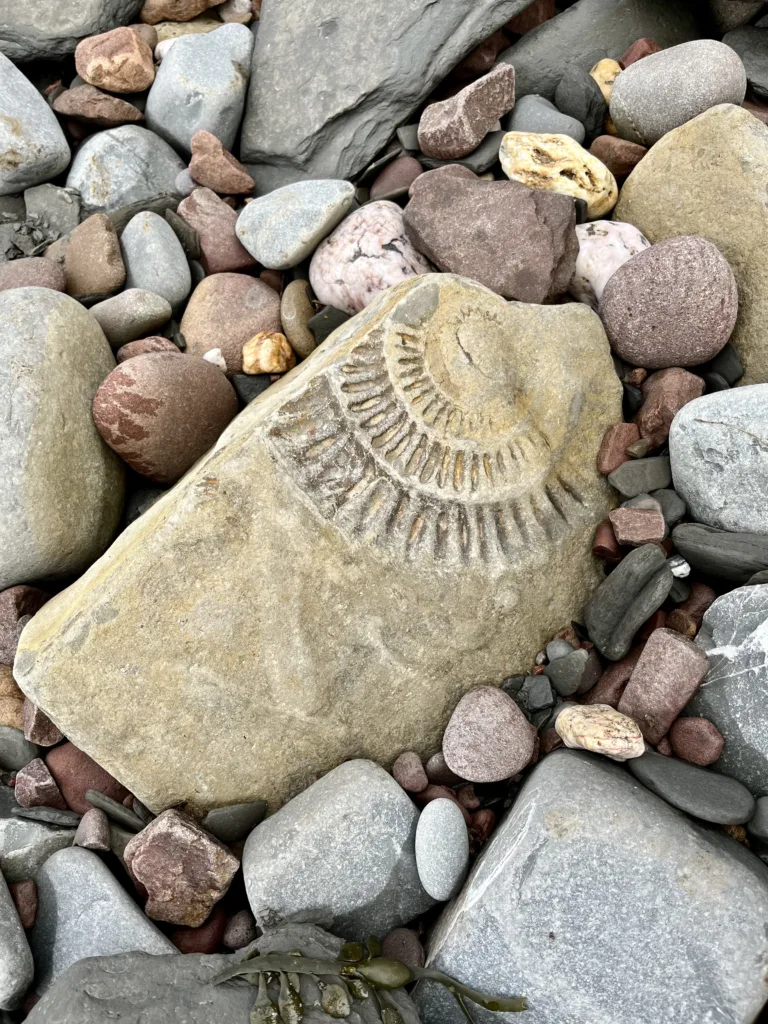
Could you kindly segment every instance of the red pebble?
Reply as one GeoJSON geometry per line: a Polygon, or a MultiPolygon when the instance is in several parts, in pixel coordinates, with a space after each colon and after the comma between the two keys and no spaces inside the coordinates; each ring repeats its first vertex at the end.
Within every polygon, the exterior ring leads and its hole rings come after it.
{"type": "Polygon", "coordinates": [[[443,798],[449,799],[459,807],[468,825],[469,825],[471,817],[467,809],[460,804],[454,792],[446,787],[438,785],[431,784],[418,794],[412,794],[414,800],[422,807],[433,800],[443,798]]]}
{"type": "Polygon", "coordinates": [[[470,823],[470,828],[474,837],[480,842],[485,842],[490,836],[496,824],[496,814],[491,808],[486,808],[477,811],[473,814],[470,823]]]}
{"type": "Polygon", "coordinates": [[[643,650],[643,646],[637,646],[623,659],[610,665],[603,674],[595,686],[586,695],[583,701],[584,704],[606,704],[614,708],[617,707],[627,683],[643,650]]]}
{"type": "Polygon", "coordinates": [[[38,907],[38,893],[35,881],[30,879],[8,883],[8,888],[16,908],[22,927],[28,931],[34,925],[38,907]]]}
{"type": "Polygon", "coordinates": [[[640,439],[640,431],[636,423],[619,423],[608,427],[604,435],[597,458],[597,467],[599,472],[604,475],[608,475],[624,463],[630,461],[630,457],[626,453],[627,446],[636,442],[640,439]]]}
{"type": "Polygon", "coordinates": [[[592,551],[595,556],[611,563],[617,563],[621,561],[626,552],[622,549],[617,540],[609,518],[600,523],[597,528],[593,542],[592,551]]]}
{"type": "Polygon", "coordinates": [[[656,751],[665,756],[672,756],[673,750],[669,738],[665,735],[656,746],[656,751]]]}
{"type": "Polygon", "coordinates": [[[705,613],[715,600],[717,595],[711,587],[701,583],[692,583],[689,597],[678,606],[679,610],[691,616],[697,623],[700,626],[705,613]]]}
{"type": "Polygon", "coordinates": [[[714,763],[720,757],[724,744],[724,738],[714,724],[704,718],[694,717],[678,718],[673,724],[669,732],[669,740],[676,757],[699,766],[706,766],[714,763]]]}
{"type": "Polygon", "coordinates": [[[619,59],[619,64],[625,68],[645,57],[661,51],[662,47],[652,39],[645,37],[635,41],[629,48],[619,59]]]}
{"type": "Polygon", "coordinates": [[[505,28],[508,32],[521,35],[525,34],[555,16],[555,0],[534,0],[521,12],[506,23],[505,28]]]}
{"type": "Polygon", "coordinates": [[[204,924],[198,927],[182,927],[175,929],[171,935],[171,940],[181,953],[197,953],[210,954],[215,953],[223,938],[227,925],[227,916],[221,908],[215,908],[204,924]]]}
{"type": "Polygon", "coordinates": [[[120,802],[128,795],[128,790],[86,754],[71,743],[67,742],[51,750],[46,756],[45,761],[69,808],[78,813],[84,814],[92,808],[85,798],[86,791],[90,789],[96,790],[120,802]]]}

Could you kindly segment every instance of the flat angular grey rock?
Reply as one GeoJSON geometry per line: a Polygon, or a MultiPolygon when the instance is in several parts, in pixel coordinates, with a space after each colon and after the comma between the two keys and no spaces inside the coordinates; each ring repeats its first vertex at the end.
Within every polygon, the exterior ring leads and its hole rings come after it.
{"type": "Polygon", "coordinates": [[[611,96],[610,115],[621,137],[647,147],[652,146],[664,135],[712,107],[724,103],[742,104],[746,91],[747,79],[742,60],[728,45],[712,39],[698,39],[650,55],[632,64],[617,77],[611,96]]]}
{"type": "Polygon", "coordinates": [[[67,167],[71,156],[69,146],[55,115],[43,97],[21,71],[4,54],[0,53],[0,151],[3,155],[0,164],[0,196],[16,193],[57,176],[67,167]]]}
{"type": "Polygon", "coordinates": [[[0,1010],[14,1010],[21,1002],[27,989],[32,981],[34,970],[32,955],[14,903],[1,873],[0,876],[0,1010]]]}
{"type": "Polygon", "coordinates": [[[0,0],[0,51],[16,62],[42,58],[57,58],[73,52],[83,38],[108,31],[118,26],[128,24],[136,19],[144,0],[0,0]]]}
{"type": "MultiPolygon", "coordinates": [[[[547,756],[531,774],[512,809],[493,836],[457,899],[445,910],[432,937],[427,964],[485,992],[507,996],[526,995],[531,1009],[519,1016],[471,1011],[482,1024],[651,1024],[702,1024],[716,1014],[727,1024],[752,1024],[766,999],[762,965],[767,955],[768,871],[754,855],[724,835],[702,828],[645,789],[622,768],[588,754],[559,750],[547,756]]],[[[449,994],[434,984],[422,984],[414,995],[422,1024],[463,1024],[465,1019],[449,994]]]]}
{"type": "Polygon", "coordinates": [[[237,218],[236,233],[242,244],[264,267],[272,269],[289,269],[311,255],[323,239],[329,235],[353,206],[355,198],[355,187],[348,181],[330,179],[300,182],[282,187],[248,203],[237,218]]]}
{"type": "Polygon", "coordinates": [[[768,489],[768,384],[759,384],[707,395],[690,402],[677,413],[671,426],[669,440],[671,464],[675,488],[687,503],[692,517],[699,522],[726,531],[768,534],[768,515],[764,506],[768,489]]]}
{"type": "Polygon", "coordinates": [[[350,939],[363,939],[370,934],[383,935],[426,911],[434,902],[423,889],[417,872],[414,846],[418,811],[408,796],[383,768],[363,759],[346,762],[328,773],[266,820],[249,835],[243,855],[243,870],[248,898],[257,923],[261,928],[287,921],[319,923],[350,939]],[[354,872],[349,871],[350,857],[354,862],[354,872]]]}
{"type": "Polygon", "coordinates": [[[681,0],[672,4],[665,0],[580,0],[563,12],[527,33],[514,45],[500,54],[499,60],[515,66],[517,97],[536,92],[552,100],[566,62],[573,62],[587,71],[602,57],[607,56],[617,60],[638,38],[651,37],[662,47],[670,47],[703,35],[699,21],[701,4],[696,0],[681,0]]]}
{"type": "Polygon", "coordinates": [[[705,574],[740,584],[747,583],[753,575],[768,568],[768,536],[761,534],[724,531],[698,523],[682,523],[675,528],[672,535],[673,542],[679,553],[695,568],[705,574]]]}
{"type": "Polygon", "coordinates": [[[163,298],[175,309],[179,308],[190,292],[192,283],[190,270],[186,255],[178,238],[169,223],[157,213],[147,211],[138,214],[130,221],[123,232],[120,242],[126,270],[125,288],[151,292],[163,298]]]}
{"type": "Polygon", "coordinates": [[[516,102],[512,111],[504,120],[504,126],[507,131],[550,134],[565,134],[580,144],[585,141],[585,127],[580,121],[561,112],[551,101],[540,95],[530,94],[521,97],[516,102]]]}
{"type": "Polygon", "coordinates": [[[81,193],[85,215],[100,212],[111,213],[134,204],[146,205],[163,196],[181,196],[176,187],[176,178],[186,166],[178,154],[162,139],[151,131],[135,125],[125,125],[91,135],[81,146],[69,171],[67,186],[76,189],[81,193]]]}
{"type": "Polygon", "coordinates": [[[179,150],[189,153],[191,137],[199,130],[209,131],[220,139],[225,149],[231,150],[235,141],[243,110],[254,41],[253,33],[244,25],[229,24],[208,33],[192,34],[180,37],[164,57],[148,95],[145,112],[147,126],[179,150]]]}
{"type": "Polygon", "coordinates": [[[768,585],[739,588],[719,597],[706,612],[696,643],[707,653],[710,668],[702,684],[683,712],[687,715],[705,717],[717,727],[725,738],[725,745],[715,768],[740,781],[756,796],[768,793],[768,585]]]}
{"type": "Polygon", "coordinates": [[[12,814],[12,809],[18,806],[11,788],[0,783],[0,871],[8,883],[34,878],[39,868],[50,855],[72,844],[75,830],[60,828],[17,817],[12,814]]]}
{"type": "Polygon", "coordinates": [[[36,875],[39,903],[36,921],[30,933],[30,941],[36,965],[36,990],[41,996],[54,980],[74,963],[85,958],[140,950],[152,954],[174,953],[176,948],[143,913],[97,854],[78,847],[55,852],[43,865],[36,875]]]}
{"type": "Polygon", "coordinates": [[[404,0],[369,7],[362,19],[358,0],[336,0],[331,10],[324,0],[308,0],[302,4],[276,3],[264,5],[254,49],[252,76],[242,134],[241,157],[246,163],[279,165],[324,178],[350,178],[366,166],[432,90],[468,52],[528,5],[529,0],[404,0]]]}

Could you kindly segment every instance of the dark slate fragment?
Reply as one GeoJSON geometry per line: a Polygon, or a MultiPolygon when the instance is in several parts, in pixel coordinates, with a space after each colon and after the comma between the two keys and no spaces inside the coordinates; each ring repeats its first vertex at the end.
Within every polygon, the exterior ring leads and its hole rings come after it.
{"type": "Polygon", "coordinates": [[[602,654],[610,660],[618,661],[628,653],[634,636],[639,628],[665,601],[671,589],[674,578],[661,548],[652,543],[632,550],[593,594],[585,608],[584,619],[590,638],[602,654]]]}
{"type": "Polygon", "coordinates": [[[272,382],[270,374],[258,374],[254,375],[238,373],[231,376],[230,381],[233,386],[242,406],[246,406],[265,392],[272,382]]]}
{"type": "Polygon", "coordinates": [[[720,374],[708,371],[701,375],[705,383],[705,390],[707,394],[720,391],[730,390],[730,384],[720,374]]]}
{"type": "Polygon", "coordinates": [[[224,843],[232,843],[245,838],[263,819],[266,813],[267,805],[264,800],[215,808],[208,812],[202,823],[202,827],[224,843]]]}
{"type": "Polygon", "coordinates": [[[555,93],[555,104],[561,112],[574,118],[584,125],[587,145],[603,132],[603,126],[608,108],[599,86],[590,73],[572,62],[566,66],[555,93]]]}
{"type": "Polygon", "coordinates": [[[308,321],[308,325],[315,337],[317,347],[340,326],[351,318],[346,312],[337,309],[331,306],[326,306],[308,321]]]}
{"type": "Polygon", "coordinates": [[[675,807],[702,820],[719,824],[742,824],[751,818],[755,809],[755,802],[751,793],[740,782],[716,772],[647,750],[641,757],[631,759],[626,762],[631,773],[649,789],[675,807]]]}
{"type": "Polygon", "coordinates": [[[679,552],[691,565],[702,573],[739,584],[745,584],[757,573],[768,569],[768,535],[747,533],[733,533],[696,523],[685,523],[676,527],[672,534],[672,541],[679,552]]]}
{"type": "Polygon", "coordinates": [[[746,71],[749,84],[756,97],[762,100],[768,99],[768,27],[759,28],[752,26],[743,26],[725,34],[722,41],[737,53],[744,65],[746,71]]]}
{"type": "Polygon", "coordinates": [[[416,157],[425,169],[435,169],[443,166],[460,164],[477,174],[485,173],[498,159],[501,142],[506,133],[502,131],[496,131],[488,134],[478,148],[466,156],[455,160],[443,160],[426,156],[420,152],[415,153],[416,157]]]}
{"type": "Polygon", "coordinates": [[[544,672],[551,681],[554,688],[561,697],[566,697],[587,692],[597,683],[602,671],[599,659],[595,652],[582,649],[577,649],[565,656],[553,660],[545,667],[544,672]]]}
{"type": "MultiPolygon", "coordinates": [[[[736,347],[729,342],[724,347],[709,363],[709,368],[711,372],[719,374],[733,387],[744,374],[744,367],[736,347]]],[[[696,373],[695,369],[690,372],[696,373]]]]}
{"type": "Polygon", "coordinates": [[[626,497],[634,497],[640,494],[647,494],[654,490],[667,488],[672,483],[672,477],[669,457],[657,457],[636,459],[626,462],[621,465],[608,476],[608,482],[626,497]]]}
{"type": "Polygon", "coordinates": [[[140,831],[146,826],[141,818],[123,804],[96,790],[87,790],[85,795],[88,802],[95,808],[102,810],[114,822],[135,833],[140,831]]]}
{"type": "Polygon", "coordinates": [[[15,806],[10,810],[14,816],[69,828],[77,826],[83,816],[75,812],[42,806],[29,808],[24,808],[20,806],[15,806]]]}
{"type": "Polygon", "coordinates": [[[174,209],[168,208],[165,212],[165,219],[171,227],[179,240],[186,255],[189,260],[199,260],[201,256],[201,249],[198,231],[185,221],[174,209]]]}

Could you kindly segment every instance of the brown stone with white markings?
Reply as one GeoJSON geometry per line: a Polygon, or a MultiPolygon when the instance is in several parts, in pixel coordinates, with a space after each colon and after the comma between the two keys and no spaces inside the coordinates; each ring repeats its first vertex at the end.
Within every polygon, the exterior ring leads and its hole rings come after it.
{"type": "Polygon", "coordinates": [[[156,75],[151,47],[136,33],[126,27],[118,27],[107,32],[82,39],[75,51],[75,63],[79,76],[89,85],[118,93],[130,93],[143,92],[151,86],[156,75]]]}
{"type": "Polygon", "coordinates": [[[467,86],[451,98],[429,105],[424,111],[419,122],[418,135],[419,146],[426,156],[441,159],[457,159],[467,155],[477,148],[497,120],[513,108],[515,99],[515,73],[512,65],[500,64],[486,75],[467,86]]]}

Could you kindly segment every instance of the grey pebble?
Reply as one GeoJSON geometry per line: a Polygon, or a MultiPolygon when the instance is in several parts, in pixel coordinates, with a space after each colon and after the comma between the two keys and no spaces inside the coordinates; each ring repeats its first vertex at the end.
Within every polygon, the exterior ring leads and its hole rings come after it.
{"type": "Polygon", "coordinates": [[[167,209],[164,214],[166,220],[178,238],[187,257],[191,261],[200,260],[201,250],[198,231],[190,225],[173,209],[167,209]]]}
{"type": "Polygon", "coordinates": [[[335,330],[351,318],[348,314],[331,306],[326,306],[308,321],[308,326],[314,335],[317,347],[335,330]]]}
{"type": "Polygon", "coordinates": [[[14,816],[34,821],[70,828],[78,826],[82,816],[73,811],[41,806],[30,807],[28,808],[19,806],[13,808],[11,812],[14,816]]]}
{"type": "Polygon", "coordinates": [[[0,5],[0,50],[14,61],[26,61],[34,59],[57,59],[73,53],[78,43],[84,38],[104,32],[137,19],[143,0],[100,0],[96,3],[85,3],[81,0],[56,0],[54,8],[39,7],[14,0],[1,0],[0,5]]]}
{"type": "Polygon", "coordinates": [[[768,569],[764,569],[754,574],[747,582],[749,586],[756,585],[768,584],[768,569]]]}
{"type": "Polygon", "coordinates": [[[507,131],[549,134],[564,134],[574,139],[577,143],[582,144],[586,135],[584,125],[578,120],[562,112],[549,100],[542,96],[531,94],[519,98],[510,114],[505,117],[503,124],[507,131]]]}
{"type": "Polygon", "coordinates": [[[170,320],[172,315],[172,308],[167,299],[157,293],[133,286],[112,297],[90,307],[90,314],[95,317],[113,348],[117,348],[129,342],[151,334],[170,320]]]}
{"type": "Polygon", "coordinates": [[[744,375],[744,367],[736,347],[730,341],[708,364],[711,371],[720,375],[733,387],[744,375]]]}
{"type": "Polygon", "coordinates": [[[550,680],[546,674],[525,677],[523,685],[514,697],[523,708],[532,713],[541,711],[552,706],[555,702],[555,698],[550,680]]]}
{"type": "Polygon", "coordinates": [[[768,99],[768,28],[745,26],[729,32],[723,37],[722,42],[737,53],[744,65],[748,82],[752,90],[759,99],[763,100],[768,99]]]}
{"type": "Polygon", "coordinates": [[[27,765],[31,761],[41,756],[41,748],[25,739],[23,731],[12,726],[0,725],[0,768],[11,771],[18,771],[27,765]]]}
{"type": "Polygon", "coordinates": [[[555,93],[555,104],[560,111],[582,124],[585,128],[587,145],[597,136],[603,133],[603,126],[608,109],[600,87],[588,71],[573,63],[568,63],[565,68],[555,93]]]}
{"type": "Polygon", "coordinates": [[[768,796],[759,796],[755,802],[755,810],[753,815],[747,823],[746,828],[749,833],[763,840],[768,842],[768,796]]]}
{"type": "Polygon", "coordinates": [[[420,147],[418,139],[418,132],[419,122],[403,126],[397,129],[397,137],[400,144],[405,150],[413,153],[419,151],[420,147]]]}
{"type": "Polygon", "coordinates": [[[0,1010],[14,1010],[20,1005],[34,975],[34,965],[31,952],[13,900],[4,879],[0,873],[0,1010]]]}
{"type": "Polygon", "coordinates": [[[466,875],[469,859],[469,839],[466,824],[461,810],[455,802],[446,798],[439,798],[428,803],[421,812],[416,829],[415,842],[416,863],[421,883],[427,893],[436,900],[447,901],[459,891],[466,875]]]}
{"type": "Polygon", "coordinates": [[[125,285],[127,289],[143,289],[165,298],[173,309],[178,309],[191,291],[191,275],[185,253],[173,229],[164,218],[153,212],[143,212],[138,214],[128,223],[121,237],[121,247],[127,275],[125,285]]]}
{"type": "Polygon", "coordinates": [[[0,783],[0,871],[8,883],[33,878],[42,863],[53,853],[71,844],[75,830],[60,828],[15,816],[11,811],[18,806],[11,788],[0,783]]]}
{"type": "Polygon", "coordinates": [[[677,526],[672,533],[672,541],[679,552],[691,565],[702,573],[743,585],[756,573],[768,569],[768,535],[764,534],[726,532],[699,523],[684,523],[677,526]]]}
{"type": "Polygon", "coordinates": [[[555,638],[547,644],[545,650],[547,659],[552,662],[556,659],[565,657],[572,653],[576,649],[567,640],[555,638]]]}
{"type": "Polygon", "coordinates": [[[685,502],[674,489],[665,488],[652,491],[651,496],[659,503],[667,528],[672,529],[687,513],[687,507],[685,502]]]}
{"type": "Polygon", "coordinates": [[[544,671],[558,694],[562,697],[566,697],[587,692],[596,684],[602,673],[602,667],[596,652],[583,649],[577,649],[564,657],[556,659],[545,666],[544,671]]]}
{"type": "Polygon", "coordinates": [[[81,199],[77,191],[50,184],[43,184],[25,189],[24,200],[27,219],[44,223],[51,230],[61,236],[68,235],[81,221],[81,199]]]}
{"type": "Polygon", "coordinates": [[[754,811],[755,801],[748,789],[735,779],[646,749],[643,755],[625,762],[633,775],[653,792],[680,810],[702,820],[719,824],[742,824],[750,819],[754,811]]]}
{"type": "Polygon", "coordinates": [[[684,580],[676,577],[669,594],[669,598],[675,603],[679,604],[687,600],[691,592],[691,586],[684,580]]]}
{"type": "Polygon", "coordinates": [[[609,483],[624,496],[632,497],[659,489],[667,488],[672,481],[672,476],[669,457],[664,456],[658,457],[635,459],[624,463],[611,473],[608,478],[609,483]]]}
{"type": "Polygon", "coordinates": [[[208,812],[202,822],[202,827],[224,843],[233,843],[245,838],[265,817],[267,806],[266,801],[261,800],[216,808],[208,812]]]}
{"type": "Polygon", "coordinates": [[[262,394],[273,384],[270,374],[259,374],[255,375],[247,374],[234,374],[230,377],[230,381],[233,386],[240,401],[243,406],[248,405],[262,394]]]}

